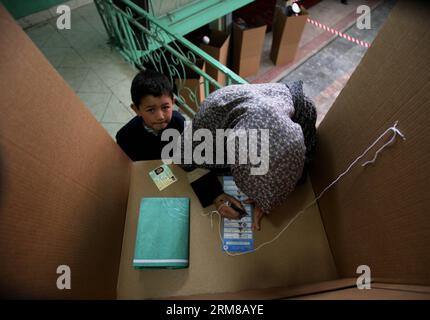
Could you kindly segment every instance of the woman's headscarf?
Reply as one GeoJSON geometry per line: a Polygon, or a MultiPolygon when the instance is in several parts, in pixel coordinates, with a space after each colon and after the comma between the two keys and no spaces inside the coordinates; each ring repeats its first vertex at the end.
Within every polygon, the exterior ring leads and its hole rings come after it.
{"type": "MultiPolygon", "coordinates": [[[[215,141],[217,129],[230,129],[237,134],[240,130],[259,129],[269,129],[268,145],[265,146],[260,134],[256,142],[257,155],[268,149],[267,161],[269,166],[266,173],[261,175],[251,175],[251,169],[261,165],[251,165],[249,157],[246,164],[239,163],[239,148],[238,139],[236,139],[235,158],[235,164],[201,164],[192,166],[213,169],[224,169],[229,168],[238,187],[249,197],[266,213],[285,201],[288,195],[295,187],[302,174],[307,153],[306,146],[314,146],[316,112],[313,103],[303,95],[302,83],[298,82],[291,85],[292,91],[285,84],[277,83],[234,85],[221,88],[208,96],[204,101],[192,122],[192,131],[203,128],[210,130],[215,141]],[[310,136],[306,144],[302,126],[308,126],[306,135],[310,136]],[[297,118],[295,123],[292,118],[297,118]]],[[[226,142],[224,145],[224,152],[225,158],[228,151],[226,142]]],[[[213,149],[215,162],[216,146],[214,142],[213,149]]],[[[193,142],[193,148],[200,144],[200,142],[193,142]]],[[[184,169],[189,169],[191,166],[183,165],[184,169]]]]}

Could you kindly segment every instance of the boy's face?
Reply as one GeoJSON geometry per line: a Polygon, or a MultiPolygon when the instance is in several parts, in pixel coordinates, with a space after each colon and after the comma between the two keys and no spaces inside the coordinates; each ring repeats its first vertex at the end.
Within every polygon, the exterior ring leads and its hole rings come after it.
{"type": "Polygon", "coordinates": [[[174,100],[170,96],[164,95],[157,97],[149,95],[142,98],[141,102],[138,108],[134,104],[130,107],[135,111],[137,115],[141,116],[144,120],[146,126],[151,128],[154,130],[159,131],[167,127],[171,120],[172,116],[174,100]]]}

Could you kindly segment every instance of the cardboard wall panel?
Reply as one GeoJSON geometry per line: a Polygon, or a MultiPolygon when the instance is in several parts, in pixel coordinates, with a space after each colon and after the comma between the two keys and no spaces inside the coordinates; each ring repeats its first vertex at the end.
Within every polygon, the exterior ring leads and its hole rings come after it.
{"type": "Polygon", "coordinates": [[[273,26],[273,37],[270,55],[270,59],[277,65],[283,65],[292,62],[295,58],[299,43],[308,17],[308,13],[303,7],[300,15],[287,17],[279,8],[276,8],[273,26]]]}
{"type": "Polygon", "coordinates": [[[260,67],[261,59],[261,55],[263,50],[266,30],[267,25],[259,25],[243,29],[239,25],[234,23],[232,28],[233,32],[232,54],[233,52],[232,63],[233,63],[232,70],[236,72],[240,76],[244,78],[253,75],[257,74],[260,67]]]}
{"type": "Polygon", "coordinates": [[[349,279],[339,279],[328,281],[311,283],[299,286],[279,287],[255,290],[250,290],[235,292],[230,292],[214,294],[205,294],[175,297],[170,298],[172,299],[187,300],[260,300],[283,299],[288,299],[312,294],[321,293],[338,290],[349,288],[356,287],[356,279],[351,278],[349,279]]]}
{"type": "Polygon", "coordinates": [[[368,155],[330,191],[320,199],[319,206],[338,270],[341,277],[355,276],[358,265],[369,265],[372,277],[399,283],[420,284],[430,284],[430,191],[429,187],[430,175],[430,20],[430,7],[421,2],[405,2],[399,1],[367,53],[319,127],[319,142],[312,171],[312,181],[317,195],[388,128],[398,120],[398,127],[404,134],[407,140],[397,139],[396,143],[383,151],[373,165],[361,167],[360,163],[373,158],[375,151],[390,139],[391,135],[376,145],[368,155]]]}
{"type": "MultiPolygon", "coordinates": [[[[230,35],[225,32],[216,30],[212,30],[210,36],[210,44],[200,44],[200,48],[222,64],[227,66],[228,57],[230,42],[230,35]]],[[[208,63],[206,63],[206,73],[215,80],[222,86],[224,86],[226,81],[226,77],[224,73],[208,63]]],[[[210,85],[211,92],[216,90],[215,86],[210,85]]]]}
{"type": "Polygon", "coordinates": [[[293,299],[308,300],[430,300],[430,294],[421,292],[415,292],[411,291],[373,288],[369,290],[363,289],[361,290],[357,288],[348,288],[346,289],[338,290],[322,293],[312,294],[295,298],[293,299]]]}
{"type": "Polygon", "coordinates": [[[131,162],[94,118],[90,112],[1,5],[0,7],[0,147],[0,296],[10,298],[114,298],[116,294],[116,285],[127,202],[131,162]],[[59,265],[68,265],[71,270],[71,290],[58,290],[56,283],[59,276],[56,272],[59,265]]]}

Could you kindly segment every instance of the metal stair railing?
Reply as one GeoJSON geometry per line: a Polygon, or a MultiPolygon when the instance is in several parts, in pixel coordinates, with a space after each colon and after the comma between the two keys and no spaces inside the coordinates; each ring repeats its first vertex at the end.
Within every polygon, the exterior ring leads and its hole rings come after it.
{"type": "Polygon", "coordinates": [[[175,93],[176,103],[183,112],[192,118],[203,100],[212,91],[227,85],[248,83],[245,80],[188,40],[182,36],[176,34],[162,24],[153,16],[129,0],[94,0],[95,4],[103,22],[111,42],[125,59],[140,69],[151,68],[167,75],[176,87],[175,93]],[[207,66],[212,66],[220,76],[214,78],[223,79],[219,82],[213,78],[214,72],[210,75],[205,71],[207,66]]]}

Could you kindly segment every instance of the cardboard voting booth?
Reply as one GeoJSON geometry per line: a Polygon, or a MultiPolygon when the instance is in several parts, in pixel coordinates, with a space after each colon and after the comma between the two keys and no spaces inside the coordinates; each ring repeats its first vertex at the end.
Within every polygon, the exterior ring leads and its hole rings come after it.
{"type": "Polygon", "coordinates": [[[6,11],[0,8],[0,108],[0,296],[8,298],[37,299],[135,299],[158,298],[269,299],[281,298],[326,299],[365,299],[370,298],[429,299],[430,273],[430,189],[430,156],[428,140],[430,133],[430,82],[430,33],[429,10],[418,5],[399,2],[367,53],[318,129],[319,141],[309,180],[295,190],[287,202],[262,221],[262,231],[254,233],[256,245],[272,239],[300,209],[310,202],[384,131],[396,121],[406,140],[397,141],[382,153],[373,165],[355,167],[314,205],[310,208],[275,242],[254,253],[233,258],[222,253],[217,228],[210,229],[210,219],[194,194],[183,170],[176,166],[171,166],[177,181],[160,192],[147,173],[160,165],[162,161],[147,161],[132,163],[6,11]],[[140,203],[143,197],[189,198],[189,268],[137,270],[133,267],[133,261],[140,203]],[[371,269],[372,290],[357,290],[357,267],[365,264],[371,269]],[[70,267],[71,288],[63,290],[57,288],[59,266],[70,267]]]}
{"type": "Polygon", "coordinates": [[[246,77],[257,74],[260,66],[262,50],[263,50],[266,29],[266,25],[262,24],[255,26],[244,28],[234,22],[233,27],[232,51],[233,55],[232,62],[233,60],[232,70],[242,77],[246,77]]]}
{"type": "MultiPolygon", "coordinates": [[[[200,48],[222,64],[227,66],[228,59],[228,55],[230,43],[230,36],[227,32],[216,30],[211,30],[211,34],[209,36],[209,44],[203,44],[205,43],[200,44],[200,48]]],[[[213,66],[207,62],[206,67],[206,73],[223,86],[225,83],[225,74],[217,69],[213,66]]],[[[214,86],[210,85],[211,92],[215,90],[214,86]]]]}
{"type": "Polygon", "coordinates": [[[274,63],[276,65],[281,65],[289,63],[294,60],[308,16],[308,12],[302,7],[301,12],[298,16],[286,16],[284,12],[278,7],[275,10],[273,26],[273,39],[270,54],[270,58],[274,63]]]}

